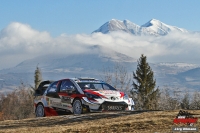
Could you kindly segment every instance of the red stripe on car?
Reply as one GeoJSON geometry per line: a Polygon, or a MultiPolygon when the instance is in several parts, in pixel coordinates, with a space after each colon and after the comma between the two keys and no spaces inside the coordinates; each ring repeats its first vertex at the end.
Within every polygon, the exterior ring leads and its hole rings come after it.
{"type": "Polygon", "coordinates": [[[120,96],[121,94],[120,98],[124,97],[125,96],[124,92],[120,92],[120,96]]]}
{"type": "Polygon", "coordinates": [[[94,91],[87,89],[83,91],[86,92],[99,96],[103,98],[108,98],[106,97],[105,96],[98,93],[94,91]]]}

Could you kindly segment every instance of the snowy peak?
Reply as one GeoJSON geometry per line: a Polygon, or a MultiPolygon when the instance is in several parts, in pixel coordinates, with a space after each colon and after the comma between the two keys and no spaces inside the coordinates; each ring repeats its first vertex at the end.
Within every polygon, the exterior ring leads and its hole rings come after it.
{"type": "Polygon", "coordinates": [[[150,35],[161,36],[166,35],[171,32],[179,32],[184,33],[188,32],[187,30],[173,26],[168,25],[156,19],[152,19],[146,23],[144,25],[140,26],[128,20],[122,20],[124,21],[113,19],[103,25],[92,33],[99,32],[106,34],[115,31],[122,31],[136,35],[150,35]]]}
{"type": "Polygon", "coordinates": [[[152,19],[140,27],[147,27],[156,26],[160,26],[164,24],[165,26],[165,24],[160,21],[155,19],[152,19]]]}
{"type": "Polygon", "coordinates": [[[126,31],[127,30],[123,22],[124,21],[115,20],[117,19],[111,19],[113,20],[109,21],[109,25],[107,26],[109,26],[109,30],[113,31],[116,30],[121,30],[126,31]]]}
{"type": "Polygon", "coordinates": [[[141,26],[141,31],[142,29],[143,33],[147,34],[156,35],[165,35],[169,33],[171,30],[172,32],[172,29],[173,27],[166,24],[160,21],[155,19],[152,19],[146,23],[145,24],[141,26]]]}
{"type": "Polygon", "coordinates": [[[146,23],[140,27],[143,27],[141,28],[148,29],[150,31],[152,31],[152,34],[163,35],[165,35],[169,33],[170,32],[181,32],[185,33],[183,32],[188,32],[187,30],[173,26],[168,25],[160,21],[155,19],[152,19],[146,23]]]}
{"type": "Polygon", "coordinates": [[[113,19],[109,21],[104,24],[98,29],[93,32],[101,32],[105,34],[110,32],[113,31],[122,31],[129,32],[125,25],[124,25],[123,21],[118,20],[114,19],[113,19]]]}
{"type": "Polygon", "coordinates": [[[140,31],[140,26],[136,24],[131,22],[132,21],[126,20],[123,21],[123,22],[129,32],[133,34],[138,35],[140,31]]]}

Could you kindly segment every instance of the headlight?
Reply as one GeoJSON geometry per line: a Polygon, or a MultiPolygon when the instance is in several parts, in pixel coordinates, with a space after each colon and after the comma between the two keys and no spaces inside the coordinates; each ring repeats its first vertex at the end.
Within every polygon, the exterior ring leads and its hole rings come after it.
{"type": "Polygon", "coordinates": [[[101,99],[101,97],[93,94],[87,93],[84,94],[89,98],[96,99],[101,99]]]}
{"type": "Polygon", "coordinates": [[[129,98],[127,94],[125,92],[124,99],[124,100],[128,100],[129,98]]]}

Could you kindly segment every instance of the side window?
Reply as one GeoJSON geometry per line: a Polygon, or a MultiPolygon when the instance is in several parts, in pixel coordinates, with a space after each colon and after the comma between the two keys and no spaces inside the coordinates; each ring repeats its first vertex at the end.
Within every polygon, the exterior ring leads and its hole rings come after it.
{"type": "Polygon", "coordinates": [[[75,87],[74,85],[71,81],[67,80],[63,80],[61,83],[60,88],[60,92],[64,92],[68,89],[76,88],[75,87]]]}
{"type": "Polygon", "coordinates": [[[105,90],[117,90],[108,84],[103,84],[104,91],[105,90]]]}
{"type": "Polygon", "coordinates": [[[50,93],[57,92],[57,87],[58,81],[57,81],[53,83],[52,83],[48,89],[47,93],[48,92],[49,93],[52,92],[50,93]]]}
{"type": "Polygon", "coordinates": [[[90,88],[90,84],[88,83],[80,83],[78,84],[82,90],[89,89],[90,88]]]}
{"type": "Polygon", "coordinates": [[[105,90],[110,90],[110,89],[107,85],[103,84],[104,91],[105,90]]]}
{"type": "Polygon", "coordinates": [[[103,90],[102,85],[103,84],[93,84],[94,88],[95,89],[99,90],[103,90]]]}

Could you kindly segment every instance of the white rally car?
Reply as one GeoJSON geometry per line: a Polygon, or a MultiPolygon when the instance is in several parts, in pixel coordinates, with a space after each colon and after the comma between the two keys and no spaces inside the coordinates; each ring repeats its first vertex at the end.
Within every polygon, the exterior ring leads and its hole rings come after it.
{"type": "Polygon", "coordinates": [[[102,81],[96,79],[90,78],[70,78],[68,79],[64,79],[56,81],[43,81],[39,86],[35,93],[34,105],[36,116],[36,117],[53,116],[64,114],[66,114],[69,112],[76,114],[80,114],[86,112],[91,112],[114,111],[121,111],[132,110],[133,105],[133,101],[128,96],[128,95],[123,92],[116,90],[115,88],[108,84],[102,81]]]}

